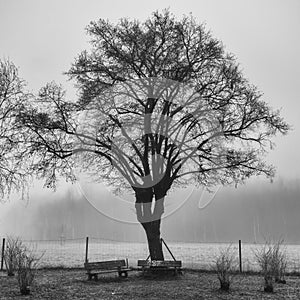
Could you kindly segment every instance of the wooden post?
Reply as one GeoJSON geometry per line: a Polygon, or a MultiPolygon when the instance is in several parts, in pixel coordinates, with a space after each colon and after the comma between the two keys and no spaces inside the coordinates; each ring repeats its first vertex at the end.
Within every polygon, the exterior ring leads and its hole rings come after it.
{"type": "Polygon", "coordinates": [[[240,273],[242,273],[242,257],[241,244],[241,240],[239,240],[239,263],[240,273]]]}
{"type": "Polygon", "coordinates": [[[85,259],[85,263],[88,263],[88,249],[89,237],[86,237],[86,248],[85,259]]]}
{"type": "Polygon", "coordinates": [[[174,256],[169,248],[163,239],[162,237],[161,239],[161,243],[163,243],[172,257],[175,262],[176,260],[174,256]]]}
{"type": "Polygon", "coordinates": [[[3,271],[4,258],[5,244],[5,239],[4,237],[2,241],[2,245],[1,260],[1,271],[3,271]]]}

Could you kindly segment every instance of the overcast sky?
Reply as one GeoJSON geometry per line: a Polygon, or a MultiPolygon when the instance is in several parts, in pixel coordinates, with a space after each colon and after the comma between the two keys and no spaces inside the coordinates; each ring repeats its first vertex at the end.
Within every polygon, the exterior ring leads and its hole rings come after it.
{"type": "Polygon", "coordinates": [[[10,58],[20,69],[20,74],[28,83],[31,90],[36,91],[46,83],[53,80],[63,84],[69,92],[70,98],[75,95],[72,85],[62,73],[68,70],[75,56],[79,54],[81,50],[89,49],[88,38],[85,32],[85,27],[92,21],[101,18],[108,19],[115,22],[122,17],[137,18],[144,21],[153,11],[169,7],[172,12],[179,17],[190,12],[201,22],[206,22],[207,28],[211,30],[214,36],[222,40],[228,51],[235,54],[243,70],[246,77],[264,93],[264,99],[274,107],[282,109],[282,115],[295,129],[286,137],[276,139],[277,148],[268,156],[268,160],[278,167],[278,176],[288,178],[300,177],[299,161],[300,162],[298,149],[300,144],[300,104],[298,92],[300,85],[300,1],[296,0],[255,0],[243,1],[237,0],[215,1],[211,0],[195,1],[188,0],[180,1],[153,0],[149,1],[140,1],[60,0],[0,0],[0,58],[10,58]]]}

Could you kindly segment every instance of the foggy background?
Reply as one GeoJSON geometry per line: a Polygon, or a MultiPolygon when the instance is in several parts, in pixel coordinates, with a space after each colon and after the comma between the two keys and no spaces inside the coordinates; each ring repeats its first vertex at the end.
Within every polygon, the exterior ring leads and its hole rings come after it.
{"type": "MultiPolygon", "coordinates": [[[[273,184],[262,178],[254,178],[244,186],[221,188],[211,203],[203,210],[198,208],[201,191],[196,189],[190,198],[178,210],[162,221],[162,237],[172,241],[230,242],[240,239],[250,242],[259,242],[266,238],[279,237],[290,243],[300,243],[300,172],[299,168],[300,122],[299,114],[300,108],[299,94],[300,78],[300,2],[296,0],[285,1],[275,0],[259,0],[249,1],[229,0],[175,1],[155,0],[146,2],[136,1],[124,1],[32,0],[23,1],[11,0],[0,0],[0,58],[8,58],[20,68],[20,76],[26,80],[30,89],[35,92],[48,82],[54,80],[65,87],[69,98],[77,97],[73,84],[62,74],[69,69],[74,59],[82,50],[90,48],[84,28],[92,21],[102,18],[115,22],[122,17],[146,19],[154,10],[168,8],[178,17],[191,12],[199,22],[205,22],[215,37],[223,41],[227,51],[234,53],[246,77],[264,93],[263,99],[275,108],[281,109],[283,118],[294,127],[287,137],[278,137],[274,140],[277,146],[267,157],[267,161],[277,166],[277,174],[273,184]]],[[[61,181],[56,192],[40,188],[44,184],[37,181],[30,191],[29,202],[21,201],[17,195],[13,195],[8,203],[0,203],[0,236],[11,234],[21,235],[29,239],[58,239],[62,236],[72,238],[88,236],[133,241],[145,241],[145,235],[140,225],[117,222],[101,214],[80,194],[75,186],[68,185],[61,181]]],[[[100,201],[108,201],[113,196],[99,185],[97,193],[100,201]]],[[[172,193],[168,197],[177,200],[178,194],[172,193]]]]}
{"type": "MultiPolygon", "coordinates": [[[[239,239],[249,243],[262,242],[268,239],[275,239],[282,238],[286,243],[295,244],[300,243],[300,220],[299,216],[300,206],[299,196],[300,192],[300,179],[286,180],[281,179],[273,183],[265,181],[258,183],[254,181],[238,188],[229,187],[220,189],[211,202],[208,203],[209,195],[200,199],[202,190],[194,190],[190,198],[184,202],[183,206],[165,218],[162,222],[162,235],[167,241],[196,242],[235,242],[239,239]],[[199,209],[208,204],[204,209],[199,209]]],[[[40,240],[53,240],[63,238],[82,238],[86,236],[123,241],[145,242],[145,234],[140,224],[130,224],[117,221],[104,215],[95,209],[86,198],[81,195],[75,187],[70,186],[60,193],[36,194],[30,198],[29,202],[20,201],[14,204],[1,219],[1,230],[0,235],[9,234],[17,234],[27,239],[40,240]]],[[[113,196],[106,190],[99,188],[97,194],[100,201],[109,201],[113,196]]],[[[166,215],[168,212],[168,201],[180,199],[180,193],[172,192],[166,200],[166,215]]]]}

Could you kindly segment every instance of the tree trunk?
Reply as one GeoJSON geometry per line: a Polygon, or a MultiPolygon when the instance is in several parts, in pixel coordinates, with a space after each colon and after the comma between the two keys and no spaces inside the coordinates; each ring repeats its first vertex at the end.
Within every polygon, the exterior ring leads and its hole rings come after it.
{"type": "Polygon", "coordinates": [[[142,224],[145,230],[147,238],[149,251],[151,260],[164,260],[164,258],[160,234],[160,227],[161,219],[142,224]]]}
{"type": "Polygon", "coordinates": [[[164,260],[164,258],[160,234],[161,217],[163,213],[164,201],[164,196],[160,199],[155,199],[154,209],[152,210],[153,191],[150,187],[149,189],[139,189],[136,193],[136,204],[135,204],[137,216],[138,221],[140,222],[144,229],[147,237],[148,247],[151,260],[164,260]]]}

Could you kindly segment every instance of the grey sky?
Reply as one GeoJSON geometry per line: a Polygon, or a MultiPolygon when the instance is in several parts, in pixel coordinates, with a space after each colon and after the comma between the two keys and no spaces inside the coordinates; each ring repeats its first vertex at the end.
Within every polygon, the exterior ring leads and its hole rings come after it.
{"type": "Polygon", "coordinates": [[[213,0],[193,1],[189,0],[181,1],[170,1],[162,0],[142,1],[50,0],[28,0],[24,1],[10,0],[0,0],[0,58],[10,58],[20,69],[20,74],[28,83],[31,90],[36,91],[47,82],[54,80],[67,88],[70,96],[76,96],[71,84],[61,72],[68,70],[74,58],[81,50],[89,49],[88,38],[85,33],[84,28],[92,21],[101,18],[108,19],[115,22],[122,17],[137,18],[143,20],[149,16],[156,9],[170,8],[173,13],[179,17],[190,12],[201,22],[207,22],[207,28],[211,30],[214,36],[222,40],[228,51],[234,53],[240,63],[246,77],[264,93],[264,99],[274,107],[282,109],[282,115],[295,129],[286,137],[276,139],[277,148],[268,156],[268,160],[278,167],[278,176],[291,178],[300,177],[298,149],[300,145],[300,122],[299,118],[300,104],[298,93],[300,82],[300,1],[296,0],[283,1],[275,0],[253,0],[245,1],[235,0],[219,1],[213,0]]]}

